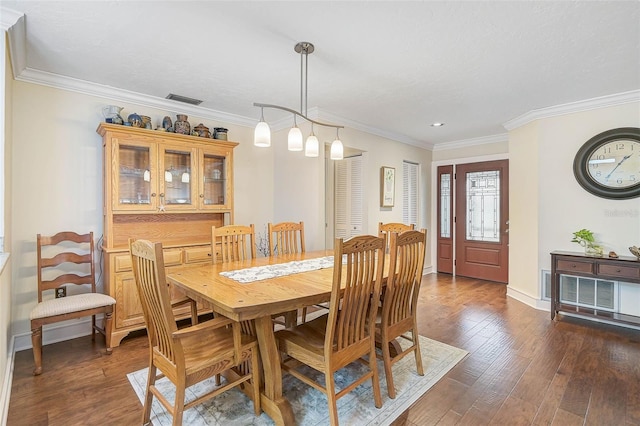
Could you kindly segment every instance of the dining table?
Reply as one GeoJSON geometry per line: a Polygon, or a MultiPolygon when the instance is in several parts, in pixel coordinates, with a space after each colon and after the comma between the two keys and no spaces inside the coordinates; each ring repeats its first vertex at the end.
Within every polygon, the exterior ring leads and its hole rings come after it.
{"type": "Polygon", "coordinates": [[[259,346],[263,369],[263,390],[261,396],[262,409],[270,416],[277,425],[290,425],[295,424],[294,414],[288,400],[283,395],[280,357],[274,335],[274,326],[271,315],[297,311],[297,309],[330,301],[333,277],[333,258],[331,249],[307,252],[211,264],[188,268],[177,268],[167,274],[168,282],[195,300],[205,303],[215,312],[237,321],[254,320],[255,331],[259,346]],[[325,260],[325,264],[331,259],[331,267],[264,278],[249,282],[241,282],[224,275],[234,271],[255,270],[250,268],[258,268],[272,265],[278,274],[287,269],[287,265],[298,265],[311,259],[325,260]]]}

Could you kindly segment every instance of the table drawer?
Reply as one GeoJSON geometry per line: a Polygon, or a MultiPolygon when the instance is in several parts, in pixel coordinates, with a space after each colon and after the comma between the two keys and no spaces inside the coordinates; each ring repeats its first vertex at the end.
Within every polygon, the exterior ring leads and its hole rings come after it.
{"type": "Polygon", "coordinates": [[[192,263],[211,262],[211,251],[210,246],[206,246],[202,247],[198,247],[186,248],[184,251],[184,263],[187,264],[192,263]]]}
{"type": "Polygon", "coordinates": [[[605,275],[610,277],[633,279],[637,280],[640,279],[640,267],[621,266],[617,265],[604,264],[600,264],[598,268],[598,275],[605,275]]]}
{"type": "Polygon", "coordinates": [[[591,263],[579,262],[571,260],[558,260],[556,266],[557,272],[578,273],[594,274],[594,265],[591,263]]]}

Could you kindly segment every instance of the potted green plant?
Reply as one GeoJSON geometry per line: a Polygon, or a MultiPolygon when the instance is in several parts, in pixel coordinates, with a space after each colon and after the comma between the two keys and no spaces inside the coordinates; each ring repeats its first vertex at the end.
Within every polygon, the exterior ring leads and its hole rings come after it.
{"type": "Polygon", "coordinates": [[[603,252],[603,247],[598,244],[595,239],[593,232],[587,229],[582,229],[573,233],[573,238],[571,241],[577,243],[582,246],[585,250],[585,254],[593,256],[602,256],[603,252]]]}

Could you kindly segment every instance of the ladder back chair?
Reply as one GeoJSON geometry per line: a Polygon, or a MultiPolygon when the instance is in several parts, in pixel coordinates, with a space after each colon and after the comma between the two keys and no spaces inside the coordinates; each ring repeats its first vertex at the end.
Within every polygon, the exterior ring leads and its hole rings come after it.
{"type": "Polygon", "coordinates": [[[240,261],[248,259],[252,259],[256,257],[255,235],[255,229],[253,223],[248,226],[238,225],[228,225],[220,227],[212,226],[212,242],[211,246],[213,263],[223,262],[224,263],[232,261],[240,261]],[[220,255],[218,257],[216,247],[220,247],[220,255]]]}
{"type": "Polygon", "coordinates": [[[90,316],[92,317],[92,341],[97,331],[105,335],[106,351],[109,355],[112,351],[111,344],[112,318],[113,307],[116,302],[111,296],[96,292],[93,232],[78,234],[74,232],[61,232],[51,236],[37,235],[37,285],[38,303],[30,313],[33,351],[35,364],[34,375],[42,374],[42,325],[90,316]],[[89,291],[66,296],[67,290],[77,286],[84,286],[89,291]],[[96,314],[104,314],[104,327],[99,327],[96,323],[96,314]],[[60,294],[65,296],[53,298],[42,297],[48,293],[60,294]]]}
{"type": "Polygon", "coordinates": [[[268,238],[270,255],[273,256],[277,254],[290,254],[294,253],[305,252],[304,225],[302,221],[298,223],[292,222],[268,223],[268,238]]]}
{"type": "Polygon", "coordinates": [[[146,387],[142,423],[149,424],[152,402],[154,395],[173,417],[173,425],[181,425],[184,411],[232,388],[238,386],[252,399],[255,416],[261,415],[260,394],[259,354],[256,338],[242,333],[238,323],[220,315],[213,319],[196,325],[178,330],[171,306],[169,291],[166,281],[162,244],[130,239],[129,245],[134,277],[146,324],[150,350],[148,378],[146,387]],[[228,382],[222,386],[217,386],[188,403],[185,403],[185,389],[193,385],[218,374],[224,374],[228,382]],[[175,385],[175,399],[173,404],[155,387],[156,380],[165,376],[175,385]],[[246,368],[246,362],[250,362],[250,368],[246,368]]]}
{"type": "Polygon", "coordinates": [[[374,324],[377,312],[377,305],[370,303],[371,298],[378,300],[382,281],[385,255],[383,238],[367,235],[354,237],[346,241],[336,239],[334,254],[334,270],[329,313],[301,325],[275,332],[278,347],[283,356],[282,369],[312,387],[322,392],[327,396],[331,425],[338,425],[338,418],[336,400],[345,395],[367,380],[372,380],[375,406],[379,409],[382,405],[375,350],[374,324]],[[360,362],[368,367],[362,376],[336,393],[335,386],[334,373],[352,362],[360,362]],[[326,383],[324,386],[301,372],[295,367],[305,364],[324,374],[326,383]],[[347,256],[343,265],[343,255],[347,256]]]}
{"type": "Polygon", "coordinates": [[[423,229],[419,231],[406,231],[400,234],[394,233],[390,235],[390,248],[389,275],[382,300],[382,308],[380,317],[376,324],[376,341],[382,349],[382,354],[389,397],[394,399],[396,395],[392,373],[392,366],[405,356],[413,352],[415,357],[418,375],[424,375],[419,340],[416,316],[417,306],[424,263],[427,231],[423,229]],[[403,338],[410,341],[412,345],[391,359],[389,344],[397,338],[403,338]],[[406,336],[409,331],[411,336],[406,336]]]}
{"type": "MultiPolygon", "coordinates": [[[[304,224],[302,221],[298,223],[292,222],[268,223],[268,237],[269,251],[271,256],[301,253],[305,253],[304,224]]],[[[276,324],[287,325],[292,325],[288,322],[295,322],[293,315],[297,316],[297,312],[284,314],[285,320],[277,319],[284,315],[277,315],[273,317],[276,324]]],[[[302,322],[306,322],[307,310],[307,306],[301,309],[301,316],[302,322]]]]}

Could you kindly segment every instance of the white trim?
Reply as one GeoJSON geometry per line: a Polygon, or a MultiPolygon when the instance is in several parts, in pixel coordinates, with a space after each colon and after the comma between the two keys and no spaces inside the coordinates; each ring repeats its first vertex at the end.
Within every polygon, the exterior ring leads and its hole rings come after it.
{"type": "MultiPolygon", "coordinates": [[[[80,337],[91,335],[91,315],[78,321],[52,324],[44,327],[42,332],[43,346],[50,344],[74,339],[80,337]]],[[[15,351],[19,351],[23,350],[32,349],[31,332],[28,332],[15,335],[15,351]]],[[[96,322],[99,323],[102,319],[102,315],[96,315],[96,322]]]]}
{"type": "Polygon", "coordinates": [[[501,142],[508,142],[508,133],[487,136],[456,141],[452,142],[438,143],[433,146],[433,152],[442,151],[452,149],[465,148],[473,146],[496,143],[501,142]]]}
{"type": "Polygon", "coordinates": [[[219,121],[249,127],[254,127],[258,119],[252,119],[233,114],[202,107],[181,103],[163,98],[156,97],[77,79],[32,69],[26,68],[20,75],[16,76],[16,80],[43,85],[60,89],[133,104],[141,106],[162,109],[172,112],[193,115],[214,121],[219,121]]]}
{"type": "Polygon", "coordinates": [[[550,301],[546,301],[535,298],[528,295],[518,290],[514,289],[507,285],[507,296],[519,301],[538,310],[542,310],[546,311],[550,313],[551,306],[550,301]]]}
{"type": "Polygon", "coordinates": [[[8,33],[8,42],[12,69],[14,77],[20,74],[26,68],[26,59],[27,55],[26,50],[26,30],[24,14],[18,11],[4,7],[0,7],[0,25],[4,31],[8,33]]]}
{"type": "Polygon", "coordinates": [[[510,131],[536,120],[574,113],[635,102],[640,101],[640,90],[634,90],[617,94],[605,96],[569,103],[530,111],[522,115],[503,124],[504,128],[510,131]]]}
{"type": "Polygon", "coordinates": [[[9,342],[9,349],[7,355],[7,360],[5,373],[2,388],[0,388],[0,424],[6,426],[7,422],[13,375],[15,362],[14,340],[15,340],[13,336],[9,342]]]}

